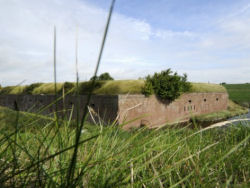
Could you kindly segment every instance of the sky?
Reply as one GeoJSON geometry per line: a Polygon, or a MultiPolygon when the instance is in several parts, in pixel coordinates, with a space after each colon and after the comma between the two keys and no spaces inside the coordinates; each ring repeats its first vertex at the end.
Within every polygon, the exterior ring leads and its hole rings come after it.
{"type": "MultiPolygon", "coordinates": [[[[250,0],[132,0],[116,0],[115,6],[98,74],[108,72],[116,79],[136,79],[170,68],[180,74],[187,73],[189,81],[195,82],[224,83],[243,83],[250,82],[250,0]]],[[[9,85],[28,84],[38,82],[53,82],[53,30],[55,25],[57,30],[57,82],[75,81],[75,49],[76,33],[78,33],[78,61],[80,82],[87,80],[93,75],[99,52],[110,5],[111,0],[0,0],[0,84],[4,86],[9,85]]]]}

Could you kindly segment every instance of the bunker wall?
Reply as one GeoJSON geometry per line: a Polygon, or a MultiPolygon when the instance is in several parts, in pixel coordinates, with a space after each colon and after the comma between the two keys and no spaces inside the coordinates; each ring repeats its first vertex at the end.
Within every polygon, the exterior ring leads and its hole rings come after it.
{"type": "Polygon", "coordinates": [[[128,95],[130,96],[123,95],[119,95],[119,110],[118,114],[120,114],[119,119],[119,123],[125,122],[140,117],[140,118],[128,124],[126,124],[124,128],[127,129],[133,127],[139,127],[145,125],[150,127],[154,127],[166,124],[166,122],[171,123],[177,122],[184,121],[188,120],[192,115],[196,115],[209,113],[216,112],[227,109],[228,103],[228,93],[188,93],[182,95],[176,100],[171,102],[169,101],[164,101],[160,100],[155,96],[146,97],[142,95],[128,95]]]}
{"type": "MultiPolygon", "coordinates": [[[[55,95],[0,95],[0,105],[10,108],[15,110],[15,102],[20,111],[23,111],[35,113],[40,113],[38,114],[53,116],[56,110],[55,99],[55,95]]],[[[92,117],[97,121],[101,120],[106,123],[112,122],[117,117],[118,105],[117,107],[118,101],[118,96],[98,95],[92,95],[88,111],[91,111],[91,116],[89,116],[89,120],[93,121],[92,117]]],[[[57,114],[61,117],[65,115],[68,119],[72,110],[73,110],[73,119],[76,119],[77,110],[76,112],[77,106],[79,106],[79,110],[80,116],[83,114],[84,108],[87,102],[87,95],[80,95],[79,98],[72,96],[66,96],[63,98],[58,99],[57,104],[57,114]]]]}
{"type": "MultiPolygon", "coordinates": [[[[146,97],[142,95],[93,95],[90,102],[89,109],[91,113],[89,116],[89,120],[98,122],[100,121],[104,124],[108,124],[112,123],[117,119],[119,124],[136,119],[135,121],[125,124],[124,128],[128,129],[132,127],[139,127],[145,125],[151,127],[161,126],[167,123],[170,123],[189,120],[190,116],[215,112],[227,109],[228,101],[228,93],[188,93],[183,95],[173,102],[160,100],[155,96],[146,97]]],[[[55,95],[0,95],[0,105],[15,109],[15,102],[20,111],[26,111],[34,113],[39,113],[45,115],[53,116],[56,108],[55,103],[55,95]]],[[[76,119],[76,108],[79,106],[81,116],[87,101],[87,96],[81,95],[78,99],[74,96],[66,96],[57,101],[57,108],[58,114],[62,117],[70,118],[69,117],[71,110],[73,110],[73,118],[76,119]]]]}

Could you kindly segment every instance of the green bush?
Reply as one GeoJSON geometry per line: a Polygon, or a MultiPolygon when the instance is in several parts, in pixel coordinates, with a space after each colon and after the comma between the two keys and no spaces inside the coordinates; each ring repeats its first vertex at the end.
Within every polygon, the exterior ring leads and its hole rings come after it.
{"type": "Polygon", "coordinates": [[[95,77],[95,80],[101,80],[99,81],[110,80],[114,80],[110,75],[110,74],[106,72],[104,73],[99,76],[94,76],[89,80],[94,80],[95,77]]]}
{"type": "Polygon", "coordinates": [[[189,91],[191,89],[191,85],[187,80],[187,76],[185,73],[183,76],[179,76],[176,72],[174,73],[170,70],[172,69],[168,69],[159,73],[155,73],[153,76],[147,75],[145,85],[142,90],[142,93],[148,96],[154,93],[156,96],[163,100],[174,100],[179,97],[182,93],[189,91]]]}
{"type": "Polygon", "coordinates": [[[153,83],[147,80],[150,80],[150,76],[148,76],[147,75],[145,84],[142,89],[142,93],[146,96],[149,96],[153,94],[154,92],[152,84],[153,83]]]}

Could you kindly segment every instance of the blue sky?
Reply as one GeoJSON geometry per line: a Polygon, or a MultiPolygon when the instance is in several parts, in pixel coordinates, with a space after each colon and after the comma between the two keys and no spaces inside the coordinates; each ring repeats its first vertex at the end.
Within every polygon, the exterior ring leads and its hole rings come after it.
{"type": "MultiPolygon", "coordinates": [[[[109,72],[116,79],[135,79],[169,68],[181,74],[186,72],[190,81],[217,83],[223,82],[234,83],[250,82],[250,1],[244,0],[145,0],[117,0],[99,72],[109,72]]],[[[58,81],[74,81],[75,77],[74,57],[75,51],[75,38],[76,28],[78,28],[79,38],[79,59],[80,81],[88,80],[93,73],[100,46],[110,1],[105,0],[0,0],[0,85],[15,85],[25,80],[26,84],[36,82],[53,82],[53,76],[53,36],[53,25],[57,26],[58,48],[58,81]]]]}

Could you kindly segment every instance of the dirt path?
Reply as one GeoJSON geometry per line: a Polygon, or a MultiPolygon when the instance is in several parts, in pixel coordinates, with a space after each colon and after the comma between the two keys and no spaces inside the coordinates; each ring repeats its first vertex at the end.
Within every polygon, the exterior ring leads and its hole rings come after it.
{"type": "Polygon", "coordinates": [[[221,127],[227,124],[232,124],[233,122],[246,121],[250,121],[250,118],[245,118],[243,119],[239,119],[229,120],[217,123],[209,126],[210,127],[208,127],[204,129],[209,129],[217,127],[221,127]]]}

